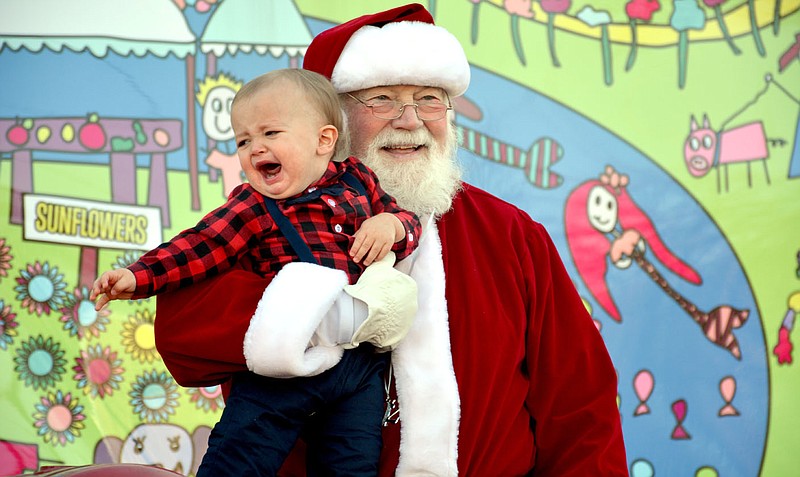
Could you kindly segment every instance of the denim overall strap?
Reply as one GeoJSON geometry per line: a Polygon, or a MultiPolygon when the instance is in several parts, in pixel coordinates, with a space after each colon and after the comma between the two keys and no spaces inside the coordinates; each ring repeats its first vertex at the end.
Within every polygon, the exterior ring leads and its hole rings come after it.
{"type": "MultiPolygon", "coordinates": [[[[318,264],[306,242],[302,239],[297,231],[285,215],[281,212],[274,199],[268,197],[264,197],[268,211],[302,262],[318,264]]],[[[366,196],[367,194],[364,185],[355,176],[346,171],[342,176],[342,180],[351,187],[355,189],[361,195],[366,196]]]]}
{"type": "Polygon", "coordinates": [[[285,215],[281,212],[274,199],[268,197],[264,197],[268,211],[280,229],[282,233],[286,238],[302,262],[319,264],[313,255],[309,247],[285,215]]]}

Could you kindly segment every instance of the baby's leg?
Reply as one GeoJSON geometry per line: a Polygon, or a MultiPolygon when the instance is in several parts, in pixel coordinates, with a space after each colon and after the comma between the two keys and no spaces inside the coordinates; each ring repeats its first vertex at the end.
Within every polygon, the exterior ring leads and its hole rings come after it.
{"type": "Polygon", "coordinates": [[[389,353],[375,353],[372,346],[363,344],[357,348],[346,351],[340,363],[327,373],[336,373],[336,397],[314,419],[304,435],[307,445],[307,475],[311,477],[333,475],[362,476],[376,476],[382,443],[381,428],[385,402],[384,377],[389,360],[389,353]]]}
{"type": "Polygon", "coordinates": [[[314,396],[304,391],[307,386],[301,384],[304,378],[284,379],[265,378],[251,373],[241,373],[234,376],[230,394],[220,420],[215,426],[209,438],[209,446],[196,477],[207,477],[237,475],[258,476],[274,476],[296,442],[300,430],[308,419],[314,396]]]}

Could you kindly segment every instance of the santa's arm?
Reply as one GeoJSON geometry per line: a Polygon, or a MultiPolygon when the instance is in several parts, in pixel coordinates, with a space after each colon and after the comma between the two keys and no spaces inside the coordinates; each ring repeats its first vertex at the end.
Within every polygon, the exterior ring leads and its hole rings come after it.
{"type": "MultiPolygon", "coordinates": [[[[310,376],[321,373],[336,364],[342,356],[342,344],[356,345],[360,342],[370,342],[379,347],[392,347],[408,330],[396,322],[396,313],[382,312],[379,307],[397,310],[391,299],[401,300],[405,295],[395,288],[390,294],[375,294],[381,283],[363,284],[370,274],[365,272],[355,287],[347,287],[347,276],[343,271],[308,263],[294,262],[287,265],[270,281],[250,272],[238,269],[178,291],[160,295],[157,302],[156,345],[166,365],[178,383],[184,386],[207,386],[224,382],[233,373],[250,370],[257,374],[274,377],[310,376]],[[365,292],[351,296],[355,289],[365,292]],[[365,286],[373,290],[367,294],[365,286]]],[[[381,276],[382,282],[397,284],[399,278],[409,279],[393,269],[394,254],[389,254],[384,260],[369,267],[368,272],[389,267],[381,276]],[[394,282],[387,278],[389,270],[395,274],[394,282]]]]}
{"type": "Polygon", "coordinates": [[[168,369],[180,385],[190,387],[210,386],[224,382],[234,373],[247,370],[243,349],[244,337],[259,300],[270,281],[252,272],[236,269],[197,283],[189,287],[157,295],[155,328],[156,346],[168,369]]]}
{"type": "Polygon", "coordinates": [[[619,413],[616,405],[617,377],[605,345],[564,267],[555,247],[543,228],[529,234],[529,246],[536,260],[535,264],[523,264],[529,277],[530,302],[526,363],[531,380],[527,406],[532,415],[537,447],[536,475],[565,477],[594,475],[615,476],[627,475],[627,465],[619,413]]]}

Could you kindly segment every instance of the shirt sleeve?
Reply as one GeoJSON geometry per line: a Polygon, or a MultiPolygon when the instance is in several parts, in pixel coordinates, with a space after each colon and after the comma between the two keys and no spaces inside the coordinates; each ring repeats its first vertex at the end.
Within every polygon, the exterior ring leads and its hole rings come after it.
{"type": "Polygon", "coordinates": [[[374,215],[381,213],[389,213],[395,215],[401,222],[405,231],[405,237],[393,245],[392,250],[396,255],[398,261],[408,256],[416,249],[421,232],[421,224],[419,218],[415,213],[399,207],[394,198],[383,190],[375,173],[358,159],[351,156],[353,172],[365,186],[374,215]]]}
{"type": "Polygon", "coordinates": [[[207,215],[194,227],[183,231],[169,241],[146,253],[128,268],[133,272],[137,283],[133,298],[142,298],[194,284],[203,279],[217,275],[221,272],[229,269],[250,249],[258,246],[262,231],[269,230],[273,222],[266,210],[261,196],[251,188],[243,185],[234,190],[227,202],[207,215]]]}

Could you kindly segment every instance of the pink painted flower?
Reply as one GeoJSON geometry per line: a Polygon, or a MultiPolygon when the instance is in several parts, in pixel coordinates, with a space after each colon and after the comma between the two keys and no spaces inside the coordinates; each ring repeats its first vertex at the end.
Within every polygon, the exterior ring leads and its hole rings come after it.
{"type": "Polygon", "coordinates": [[[541,0],[540,3],[543,11],[550,13],[564,13],[570,8],[571,4],[571,0],[541,0]]]}
{"type": "Polygon", "coordinates": [[[658,0],[631,0],[626,5],[625,10],[630,19],[633,19],[647,21],[651,21],[654,12],[660,9],[660,4],[658,0]]]}
{"type": "Polygon", "coordinates": [[[514,15],[525,18],[533,18],[534,14],[531,8],[532,0],[504,0],[504,7],[509,14],[514,15]]]}
{"type": "Polygon", "coordinates": [[[8,271],[11,267],[11,261],[13,257],[10,253],[10,246],[6,245],[6,241],[5,238],[0,238],[0,277],[8,276],[8,271]]]}
{"type": "Polygon", "coordinates": [[[630,21],[632,39],[630,52],[627,60],[625,70],[628,71],[632,68],[635,61],[638,47],[637,40],[638,35],[637,30],[637,22],[642,21],[649,22],[652,18],[653,12],[660,9],[660,5],[658,0],[631,0],[626,5],[626,13],[629,17],[630,21]]]}

